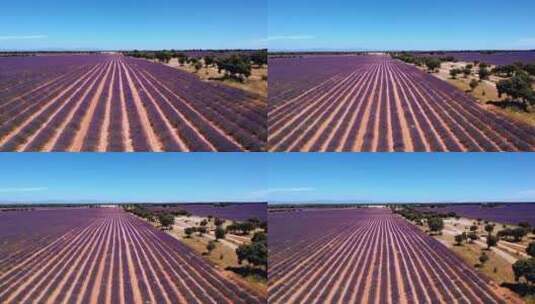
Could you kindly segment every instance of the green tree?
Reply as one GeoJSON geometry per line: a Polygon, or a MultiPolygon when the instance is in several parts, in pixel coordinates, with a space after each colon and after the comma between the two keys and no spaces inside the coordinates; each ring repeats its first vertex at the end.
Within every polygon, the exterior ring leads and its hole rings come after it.
{"type": "Polygon", "coordinates": [[[430,72],[433,72],[441,67],[441,63],[440,59],[432,57],[430,57],[425,60],[425,64],[427,68],[430,72]]]}
{"type": "Polygon", "coordinates": [[[167,228],[171,228],[171,230],[175,222],[175,218],[174,215],[167,213],[162,213],[158,215],[158,220],[160,223],[162,227],[167,228]]]}
{"type": "Polygon", "coordinates": [[[492,235],[488,235],[487,238],[487,249],[489,249],[494,246],[496,246],[498,242],[498,238],[497,237],[492,235]]]}
{"type": "Polygon", "coordinates": [[[477,241],[478,237],[476,233],[477,232],[472,231],[470,232],[469,232],[467,236],[469,240],[470,243],[473,243],[476,239],[477,241]]]}
{"type": "Polygon", "coordinates": [[[532,257],[535,257],[535,242],[531,242],[527,247],[526,249],[526,253],[532,257]]]}
{"type": "Polygon", "coordinates": [[[531,86],[531,81],[529,77],[526,73],[516,73],[512,78],[508,79],[500,80],[496,85],[498,92],[498,96],[500,97],[505,94],[516,100],[520,100],[526,105],[535,103],[535,94],[531,86]]]}
{"type": "Polygon", "coordinates": [[[433,218],[429,218],[427,222],[428,222],[429,229],[433,232],[436,232],[441,233],[444,227],[444,223],[442,219],[443,218],[435,217],[431,217],[433,218]]]}
{"type": "Polygon", "coordinates": [[[191,238],[192,234],[195,232],[195,228],[193,227],[188,227],[187,229],[186,227],[184,231],[186,235],[186,238],[191,238]]]}
{"type": "Polygon", "coordinates": [[[472,71],[472,67],[474,67],[470,64],[467,64],[463,69],[462,71],[464,75],[465,79],[466,78],[471,75],[472,71]]]}
{"type": "Polygon", "coordinates": [[[535,283],[535,258],[530,258],[526,259],[523,259],[519,260],[512,265],[513,270],[515,277],[515,281],[519,281],[523,278],[525,279],[527,283],[531,284],[535,283]]]}
{"type": "Polygon", "coordinates": [[[226,76],[242,81],[247,78],[251,75],[251,66],[249,62],[243,58],[237,55],[231,55],[230,57],[218,59],[216,63],[219,71],[220,72],[224,71],[226,76]]]}
{"type": "Polygon", "coordinates": [[[209,241],[206,247],[206,248],[208,252],[208,254],[212,254],[211,253],[216,247],[216,245],[214,241],[209,241]]]}
{"type": "Polygon", "coordinates": [[[456,243],[456,245],[461,245],[464,240],[464,238],[462,234],[458,234],[454,236],[454,239],[456,243]]]}
{"type": "Polygon", "coordinates": [[[204,62],[207,67],[208,67],[215,63],[214,57],[212,56],[204,56],[204,62]]]}
{"type": "Polygon", "coordinates": [[[478,74],[481,81],[482,80],[489,79],[487,78],[491,75],[490,74],[489,70],[485,67],[481,67],[481,64],[480,67],[478,74]]]}
{"type": "Polygon", "coordinates": [[[460,72],[461,71],[455,68],[453,70],[452,68],[449,72],[450,75],[452,79],[456,79],[457,76],[460,72]]]}
{"type": "Polygon", "coordinates": [[[486,263],[489,259],[488,255],[485,255],[487,254],[483,252],[479,258],[479,260],[482,265],[486,263]]]}
{"type": "Polygon", "coordinates": [[[475,89],[479,84],[479,83],[476,79],[472,79],[469,84],[469,85],[471,89],[471,91],[474,91],[475,89]]]}
{"type": "Polygon", "coordinates": [[[222,228],[224,227],[218,226],[217,227],[215,231],[215,234],[216,240],[223,239],[225,238],[226,233],[225,229],[222,228]]]}

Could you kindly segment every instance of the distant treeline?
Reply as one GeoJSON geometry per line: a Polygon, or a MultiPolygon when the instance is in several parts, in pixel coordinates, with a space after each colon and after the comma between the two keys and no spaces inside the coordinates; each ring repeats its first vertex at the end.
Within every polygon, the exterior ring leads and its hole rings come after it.
{"type": "Polygon", "coordinates": [[[329,204],[323,203],[325,204],[284,204],[268,205],[268,209],[293,209],[314,208],[362,208],[367,207],[372,205],[374,204],[329,204]]]}
{"type": "Polygon", "coordinates": [[[165,63],[169,63],[170,59],[177,58],[179,65],[189,64],[197,71],[204,67],[208,68],[212,66],[216,67],[220,73],[223,71],[226,78],[237,80],[242,82],[251,75],[251,70],[253,65],[260,67],[267,64],[267,50],[261,50],[249,51],[229,50],[221,51],[221,54],[216,51],[206,51],[206,55],[202,56],[195,55],[195,56],[188,55],[186,51],[167,50],[155,51],[143,51],[137,50],[122,52],[126,56],[155,60],[165,63]]]}

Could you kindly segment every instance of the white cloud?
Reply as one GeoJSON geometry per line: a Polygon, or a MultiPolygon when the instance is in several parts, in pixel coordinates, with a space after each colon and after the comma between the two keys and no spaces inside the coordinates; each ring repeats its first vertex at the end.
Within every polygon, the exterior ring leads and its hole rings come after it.
{"type": "Polygon", "coordinates": [[[269,188],[253,192],[251,196],[258,197],[263,197],[267,196],[271,194],[284,193],[308,192],[316,190],[314,188],[310,187],[290,187],[286,188],[269,188]]]}
{"type": "Polygon", "coordinates": [[[37,39],[41,39],[48,38],[48,36],[46,35],[20,35],[18,36],[0,36],[0,40],[20,40],[37,39]]]}
{"type": "Polygon", "coordinates": [[[44,191],[49,189],[46,187],[19,187],[17,188],[0,188],[0,193],[17,192],[29,192],[44,191]]]}

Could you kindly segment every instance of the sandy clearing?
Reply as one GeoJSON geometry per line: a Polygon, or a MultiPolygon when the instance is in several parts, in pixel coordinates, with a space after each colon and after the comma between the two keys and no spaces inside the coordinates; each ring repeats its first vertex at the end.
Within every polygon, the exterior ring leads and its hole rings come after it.
{"type": "Polygon", "coordinates": [[[228,140],[228,141],[245,151],[248,151],[243,146],[236,141],[233,137],[229,135],[220,127],[214,123],[211,122],[188,102],[187,99],[183,98],[175,93],[164,84],[160,81],[155,78],[149,71],[145,71],[146,75],[150,78],[156,83],[157,83],[164,89],[174,96],[192,111],[198,115],[206,124],[210,125],[212,129],[228,140]]]}
{"type": "Polygon", "coordinates": [[[99,143],[97,147],[97,151],[102,152],[106,151],[109,144],[108,141],[110,123],[111,119],[110,114],[111,116],[111,103],[113,100],[113,90],[117,69],[117,64],[116,61],[113,67],[111,78],[111,81],[108,92],[108,97],[106,101],[106,105],[105,109],[104,118],[100,133],[99,143]]]}
{"type": "Polygon", "coordinates": [[[128,70],[125,62],[121,62],[122,67],[128,84],[132,93],[132,97],[141,121],[142,127],[144,128],[148,143],[152,151],[157,152],[162,152],[162,145],[157,136],[149,120],[147,111],[143,105],[143,103],[135,86],[128,70]]]}
{"type": "MultiPolygon", "coordinates": [[[[64,95],[65,95],[81,82],[86,77],[96,71],[100,65],[98,65],[79,78],[72,84],[66,88],[62,90],[59,94],[39,110],[34,113],[27,118],[26,118],[24,122],[15,128],[8,134],[0,140],[0,146],[2,146],[8,141],[16,135],[32,121],[36,117],[58,101],[64,95]]],[[[69,97],[74,96],[75,92],[69,97]]]]}
{"type": "Polygon", "coordinates": [[[330,114],[326,119],[322,121],[320,125],[317,129],[315,134],[302,146],[301,151],[309,151],[319,138],[325,131],[328,125],[330,125],[337,113],[338,113],[343,109],[345,109],[341,119],[337,123],[335,127],[330,131],[330,134],[327,139],[323,145],[326,146],[332,139],[336,131],[342,122],[350,107],[355,102],[356,98],[362,89],[362,84],[364,80],[369,73],[369,71],[366,71],[355,81],[349,92],[345,94],[343,100],[336,102],[338,105],[330,114]],[[357,89],[359,89],[354,97],[349,100],[350,96],[352,96],[357,89]]]}
{"type": "Polygon", "coordinates": [[[90,101],[89,106],[84,115],[81,122],[78,130],[68,151],[80,152],[82,147],[95,112],[98,103],[103,92],[104,86],[107,82],[111,82],[113,79],[108,79],[112,70],[115,65],[114,63],[111,63],[105,74],[102,78],[99,84],[95,93],[90,101]]]}
{"type": "Polygon", "coordinates": [[[405,117],[403,109],[401,105],[401,101],[398,93],[398,89],[393,77],[391,67],[387,68],[390,83],[393,85],[393,93],[398,115],[398,119],[400,122],[401,130],[403,141],[405,148],[404,150],[407,152],[413,152],[414,148],[407,121],[405,117]]]}
{"type": "Polygon", "coordinates": [[[169,105],[187,126],[191,128],[198,138],[202,141],[207,145],[208,145],[211,150],[215,152],[217,150],[213,145],[213,144],[209,142],[201,132],[194,126],[193,122],[189,119],[175,107],[171,101],[152,83],[149,80],[144,74],[142,70],[140,73],[140,77],[147,82],[152,89],[158,93],[163,100],[169,105]]]}
{"type": "Polygon", "coordinates": [[[151,102],[156,108],[159,115],[168,129],[174,140],[179,146],[182,151],[189,152],[189,149],[182,139],[178,136],[177,131],[169,122],[169,121],[162,111],[160,107],[157,103],[154,98],[146,88],[144,84],[140,80],[136,74],[133,69],[131,71],[132,75],[151,102]]]}

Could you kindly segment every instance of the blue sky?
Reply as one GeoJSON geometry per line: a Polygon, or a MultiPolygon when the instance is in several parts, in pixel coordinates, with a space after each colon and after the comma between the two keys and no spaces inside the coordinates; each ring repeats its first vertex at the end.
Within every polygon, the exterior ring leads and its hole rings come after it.
{"type": "Polygon", "coordinates": [[[535,1],[527,0],[504,1],[500,0],[455,0],[445,1],[411,0],[356,1],[352,0],[333,0],[329,1],[319,0],[269,0],[268,17],[268,34],[269,48],[275,50],[328,49],[361,49],[384,50],[415,49],[520,49],[535,48],[535,1]]]}
{"type": "Polygon", "coordinates": [[[49,200],[100,201],[245,201],[257,198],[256,192],[265,187],[266,181],[264,154],[230,153],[108,153],[104,154],[94,153],[1,153],[0,158],[0,202],[15,201],[45,201],[49,200]]]}
{"type": "Polygon", "coordinates": [[[44,49],[134,49],[231,48],[257,48],[266,46],[265,38],[267,33],[267,0],[254,1],[240,0],[217,1],[213,0],[179,1],[175,0],[150,1],[146,0],[131,1],[121,0],[33,0],[31,1],[3,1],[0,13],[0,49],[20,49],[25,50],[44,49]]]}
{"type": "Polygon", "coordinates": [[[375,202],[480,201],[535,201],[535,180],[532,175],[535,162],[535,153],[278,153],[269,155],[269,165],[268,188],[264,192],[272,202],[352,201],[357,202],[375,202]]]}

